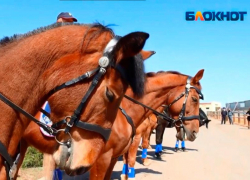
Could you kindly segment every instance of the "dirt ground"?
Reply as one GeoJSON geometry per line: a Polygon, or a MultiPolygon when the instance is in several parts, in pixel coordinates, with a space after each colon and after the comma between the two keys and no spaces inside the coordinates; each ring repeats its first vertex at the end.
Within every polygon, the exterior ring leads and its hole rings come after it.
{"type": "Polygon", "coordinates": [[[43,176],[42,171],[42,167],[38,167],[40,168],[30,168],[20,169],[19,174],[17,179],[20,180],[36,180],[42,177],[43,176]]]}
{"type": "MultiPolygon", "coordinates": [[[[166,129],[164,136],[164,140],[163,144],[164,152],[162,159],[158,160],[154,158],[154,150],[149,150],[148,157],[153,161],[148,167],[142,166],[140,157],[141,153],[140,149],[138,150],[136,166],[136,179],[139,180],[183,180],[181,179],[190,180],[250,180],[250,154],[249,156],[250,148],[250,131],[245,127],[237,125],[221,125],[219,120],[213,120],[209,125],[209,129],[202,127],[195,142],[186,142],[187,152],[180,152],[176,153],[172,150],[175,144],[175,129],[166,129]]],[[[41,168],[39,169],[27,169],[21,171],[18,180],[35,180],[41,177],[41,168]]],[[[111,180],[120,179],[120,176],[123,164],[121,158],[116,165],[111,180]]],[[[68,177],[64,176],[64,180],[88,180],[88,174],[74,177],[68,177]]],[[[152,146],[154,149],[154,140],[155,136],[153,134],[151,141],[152,146]]]]}

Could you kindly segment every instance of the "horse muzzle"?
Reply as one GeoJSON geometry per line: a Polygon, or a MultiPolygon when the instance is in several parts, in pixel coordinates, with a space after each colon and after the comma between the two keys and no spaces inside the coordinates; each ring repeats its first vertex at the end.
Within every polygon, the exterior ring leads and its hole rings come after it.
{"type": "Polygon", "coordinates": [[[182,140],[187,140],[192,142],[193,141],[197,138],[198,133],[194,132],[190,132],[186,127],[185,129],[185,125],[184,127],[180,129],[180,131],[176,134],[176,138],[179,140],[184,141],[182,140]]]}

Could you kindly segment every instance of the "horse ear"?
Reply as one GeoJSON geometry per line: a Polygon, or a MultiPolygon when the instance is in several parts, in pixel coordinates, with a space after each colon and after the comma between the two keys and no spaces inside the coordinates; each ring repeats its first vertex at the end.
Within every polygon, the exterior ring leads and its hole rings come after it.
{"type": "Polygon", "coordinates": [[[142,59],[145,60],[147,59],[156,53],[155,51],[143,51],[143,50],[139,53],[142,55],[142,59]]]}
{"type": "Polygon", "coordinates": [[[115,63],[119,63],[120,60],[132,57],[139,53],[142,49],[144,46],[146,41],[149,37],[149,35],[148,33],[140,32],[133,32],[121,38],[118,42],[113,51],[114,59],[117,62],[115,63]]]}
{"type": "Polygon", "coordinates": [[[204,69],[200,69],[202,70],[198,71],[196,75],[192,78],[192,82],[195,84],[199,82],[200,79],[202,79],[204,71],[204,69]]]}

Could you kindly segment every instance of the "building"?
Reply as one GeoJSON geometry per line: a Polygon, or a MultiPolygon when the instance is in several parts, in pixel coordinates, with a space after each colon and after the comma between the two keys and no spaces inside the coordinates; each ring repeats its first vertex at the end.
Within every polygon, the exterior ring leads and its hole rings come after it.
{"type": "Polygon", "coordinates": [[[234,102],[230,103],[226,103],[226,107],[229,108],[234,111],[247,110],[250,108],[250,100],[248,100],[244,101],[234,102]]]}
{"type": "Polygon", "coordinates": [[[217,111],[221,109],[221,103],[219,102],[210,102],[208,103],[200,103],[200,107],[207,115],[207,111],[217,111]]]}

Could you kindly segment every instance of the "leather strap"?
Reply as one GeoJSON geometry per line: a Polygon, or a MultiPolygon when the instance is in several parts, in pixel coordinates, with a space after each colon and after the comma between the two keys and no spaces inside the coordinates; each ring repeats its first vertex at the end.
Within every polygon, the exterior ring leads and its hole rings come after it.
{"type": "Polygon", "coordinates": [[[135,125],[134,124],[132,119],[126,112],[123,108],[119,107],[119,108],[123,114],[126,118],[128,123],[131,125],[132,129],[132,139],[133,139],[136,133],[135,125]]]}
{"type": "Polygon", "coordinates": [[[36,119],[36,118],[18,106],[11,101],[2,94],[0,92],[0,99],[6,104],[15,110],[19,112],[37,124],[41,127],[47,132],[52,135],[55,135],[57,132],[57,130],[53,129],[45,124],[36,119]]]}
{"type": "Polygon", "coordinates": [[[83,129],[90,131],[95,132],[102,135],[102,136],[106,142],[108,141],[111,131],[110,127],[109,129],[108,127],[107,129],[100,126],[96,124],[92,124],[81,121],[77,121],[79,122],[75,123],[75,126],[80,128],[83,129]]]}
{"type": "Polygon", "coordinates": [[[67,127],[65,129],[65,133],[68,133],[71,127],[79,121],[79,117],[89,97],[93,92],[95,88],[99,82],[99,81],[104,74],[105,74],[106,70],[104,68],[100,68],[99,72],[95,75],[89,88],[85,95],[82,99],[79,105],[76,110],[75,110],[73,115],[72,115],[70,120],[67,124],[67,127]]]}

